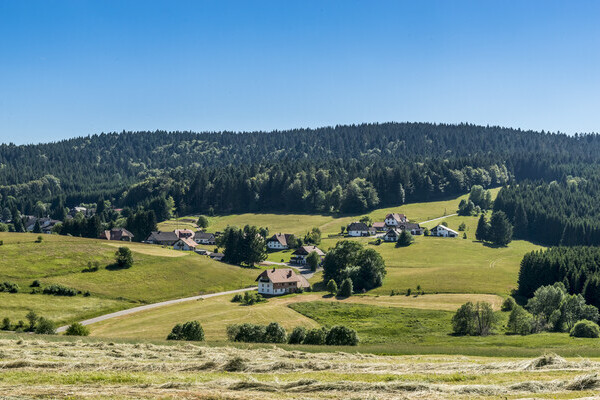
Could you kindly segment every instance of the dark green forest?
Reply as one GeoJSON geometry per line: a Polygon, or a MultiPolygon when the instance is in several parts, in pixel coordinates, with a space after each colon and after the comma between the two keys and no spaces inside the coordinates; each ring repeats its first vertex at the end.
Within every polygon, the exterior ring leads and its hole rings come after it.
{"type": "MultiPolygon", "coordinates": [[[[419,123],[384,123],[266,132],[125,132],[94,135],[51,143],[19,146],[12,144],[0,144],[0,204],[4,214],[47,215],[63,220],[64,208],[86,203],[109,201],[112,207],[127,208],[124,217],[135,219],[137,213],[153,211],[156,216],[142,215],[137,219],[160,221],[169,216],[165,204],[172,205],[178,214],[243,212],[360,213],[372,208],[399,205],[405,202],[432,200],[465,193],[475,184],[485,188],[510,184],[509,189],[503,189],[496,209],[504,211],[515,224],[515,233],[544,243],[573,245],[561,239],[567,224],[595,225],[598,213],[585,205],[597,194],[597,186],[591,178],[600,162],[600,135],[571,135],[465,124],[455,125],[419,123]],[[574,185],[582,196],[575,209],[571,209],[572,202],[538,202],[538,194],[520,188],[541,187],[554,192],[558,186],[571,194],[574,185]],[[529,222],[521,229],[515,219],[515,206],[522,203],[529,222]],[[550,223],[557,214],[562,218],[545,238],[535,224],[550,223]]],[[[97,222],[68,227],[71,232],[96,231],[97,222]]],[[[107,209],[100,219],[115,219],[107,209]]],[[[590,233],[589,244],[595,244],[594,234],[590,233]]]]}

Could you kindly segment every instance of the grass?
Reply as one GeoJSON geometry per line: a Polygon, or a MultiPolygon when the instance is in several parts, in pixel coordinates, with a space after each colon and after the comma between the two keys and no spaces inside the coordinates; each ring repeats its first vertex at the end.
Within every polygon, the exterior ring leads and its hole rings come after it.
{"type": "Polygon", "coordinates": [[[293,306],[298,303],[321,301],[345,304],[362,304],[392,307],[396,309],[403,307],[413,307],[425,310],[441,309],[454,311],[467,301],[489,301],[498,309],[502,301],[501,297],[490,295],[430,295],[414,297],[400,296],[356,296],[340,301],[320,293],[307,293],[300,295],[289,295],[270,299],[266,302],[250,306],[245,306],[230,302],[232,296],[219,296],[203,300],[172,305],[100,322],[90,326],[93,336],[127,338],[164,339],[175,324],[191,320],[200,320],[206,334],[206,340],[216,342],[226,340],[226,327],[231,324],[245,322],[268,324],[273,321],[277,321],[290,331],[294,326],[317,327],[317,322],[294,311],[293,306]]]}
{"type": "Polygon", "coordinates": [[[139,303],[150,303],[169,299],[242,288],[251,285],[258,274],[258,270],[246,269],[214,261],[207,257],[190,252],[180,252],[158,246],[136,243],[117,243],[98,240],[44,234],[42,243],[35,242],[38,235],[19,233],[0,233],[0,238],[4,243],[0,248],[0,281],[16,282],[27,293],[28,287],[34,279],[40,280],[43,285],[58,283],[84,291],[90,291],[92,296],[88,298],[71,298],[67,299],[47,296],[21,294],[13,299],[11,314],[18,315],[37,306],[36,312],[49,311],[60,321],[74,321],[91,314],[99,314],[139,303]],[[109,270],[105,267],[113,262],[116,246],[128,246],[134,253],[134,267],[122,270],[109,270]],[[96,272],[82,273],[88,262],[98,262],[101,268],[96,272]],[[43,301],[64,305],[64,312],[52,311],[43,301]],[[66,306],[66,302],[73,302],[74,306],[66,306]],[[76,310],[75,303],[81,311],[76,310]]]}

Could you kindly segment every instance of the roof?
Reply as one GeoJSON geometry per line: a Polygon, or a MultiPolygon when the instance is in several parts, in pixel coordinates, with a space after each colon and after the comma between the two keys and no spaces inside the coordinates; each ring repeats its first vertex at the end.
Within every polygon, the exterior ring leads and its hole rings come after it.
{"type": "Polygon", "coordinates": [[[214,258],[223,258],[224,256],[224,254],[222,253],[216,253],[212,252],[214,253],[210,253],[209,257],[214,258]]]}
{"type": "Polygon", "coordinates": [[[182,242],[188,246],[188,247],[195,248],[197,245],[197,243],[193,240],[191,238],[183,237],[184,238],[179,238],[175,244],[182,242]]]}
{"type": "Polygon", "coordinates": [[[372,225],[373,228],[381,228],[385,227],[385,222],[374,222],[372,225]]]}
{"type": "Polygon", "coordinates": [[[316,252],[319,256],[323,256],[326,254],[316,246],[301,246],[291,254],[294,255],[307,255],[311,253],[312,252],[316,252]]]}
{"type": "Polygon", "coordinates": [[[405,223],[401,223],[397,228],[409,230],[414,229],[419,229],[421,228],[419,224],[416,223],[412,223],[406,222],[405,223]]]}
{"type": "Polygon", "coordinates": [[[450,228],[440,224],[440,225],[435,226],[433,229],[443,228],[444,229],[448,231],[456,234],[456,235],[460,234],[458,232],[453,230],[453,229],[450,228]]]}
{"type": "Polygon", "coordinates": [[[367,231],[369,230],[368,226],[364,223],[360,222],[353,222],[349,224],[347,228],[347,231],[367,231]]]}
{"type": "Polygon", "coordinates": [[[391,228],[386,232],[385,236],[397,236],[401,233],[394,228],[391,228]]]}
{"type": "Polygon", "coordinates": [[[106,230],[101,233],[100,237],[109,240],[120,240],[125,237],[126,238],[133,238],[134,236],[131,232],[123,228],[115,228],[110,230],[106,230]]]}
{"type": "Polygon", "coordinates": [[[274,241],[278,242],[283,246],[287,246],[289,238],[294,235],[289,234],[285,234],[277,233],[279,234],[274,234],[272,237],[267,240],[267,242],[271,242],[274,241]]]}
{"type": "Polygon", "coordinates": [[[148,237],[145,241],[170,241],[174,242],[178,240],[178,236],[172,231],[153,231],[148,237]]]}
{"type": "Polygon", "coordinates": [[[404,214],[394,213],[390,213],[384,218],[387,219],[394,219],[399,222],[406,219],[406,217],[404,214]]]}
{"type": "Polygon", "coordinates": [[[178,229],[173,232],[180,238],[185,237],[189,237],[194,236],[194,232],[192,230],[186,229],[178,229]]]}
{"type": "Polygon", "coordinates": [[[273,283],[280,283],[297,282],[303,287],[308,287],[309,285],[307,280],[302,276],[297,274],[293,269],[289,268],[285,268],[277,269],[274,268],[263,271],[256,279],[257,282],[261,278],[265,278],[269,279],[273,283]]]}
{"type": "Polygon", "coordinates": [[[194,238],[197,239],[214,239],[215,237],[215,235],[214,234],[201,231],[199,231],[195,233],[194,238]]]}

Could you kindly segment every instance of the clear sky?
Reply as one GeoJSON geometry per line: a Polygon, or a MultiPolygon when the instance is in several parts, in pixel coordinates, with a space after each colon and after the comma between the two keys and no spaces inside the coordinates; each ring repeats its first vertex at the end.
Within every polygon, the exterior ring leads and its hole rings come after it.
{"type": "Polygon", "coordinates": [[[600,1],[462,0],[361,1],[343,0],[214,1],[0,0],[0,141],[20,143],[42,142],[102,132],[129,130],[266,130],[354,123],[395,121],[466,122],[572,133],[600,132],[600,1]]]}

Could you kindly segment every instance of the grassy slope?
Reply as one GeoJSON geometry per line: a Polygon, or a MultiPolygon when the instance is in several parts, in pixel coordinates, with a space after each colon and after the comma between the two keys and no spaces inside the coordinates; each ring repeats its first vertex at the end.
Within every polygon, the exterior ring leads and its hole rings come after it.
{"type": "Polygon", "coordinates": [[[125,244],[98,240],[49,235],[44,235],[43,243],[35,243],[36,235],[30,234],[0,233],[0,239],[5,243],[0,248],[0,281],[10,281],[18,283],[24,292],[34,279],[39,279],[44,284],[59,283],[84,291],[89,290],[93,297],[68,299],[38,295],[20,294],[11,300],[9,314],[17,317],[26,313],[27,309],[34,309],[40,313],[48,312],[60,321],[78,319],[91,314],[101,314],[115,309],[133,306],[132,302],[153,302],[174,298],[240,288],[252,284],[257,274],[256,270],[245,269],[217,262],[194,253],[180,252],[156,246],[135,243],[125,244]],[[127,270],[108,270],[103,268],[114,260],[114,252],[119,245],[127,245],[134,253],[134,266],[127,270]],[[81,273],[89,261],[98,261],[101,267],[99,271],[90,273],[81,273]]]}
{"type": "Polygon", "coordinates": [[[310,327],[319,326],[316,322],[293,311],[288,305],[300,302],[322,301],[340,303],[355,303],[373,305],[383,305],[396,308],[409,307],[430,310],[434,309],[454,310],[467,301],[485,300],[491,302],[498,309],[502,301],[501,297],[490,295],[429,295],[416,297],[398,296],[357,296],[341,301],[315,293],[306,293],[302,295],[291,295],[270,299],[266,302],[250,306],[245,306],[230,302],[231,296],[220,296],[200,301],[190,302],[163,307],[101,322],[90,326],[94,336],[129,338],[163,339],[176,323],[192,320],[200,320],[205,331],[207,340],[214,341],[226,341],[226,326],[234,323],[247,322],[266,324],[273,321],[280,322],[287,330],[299,325],[310,327]]]}

